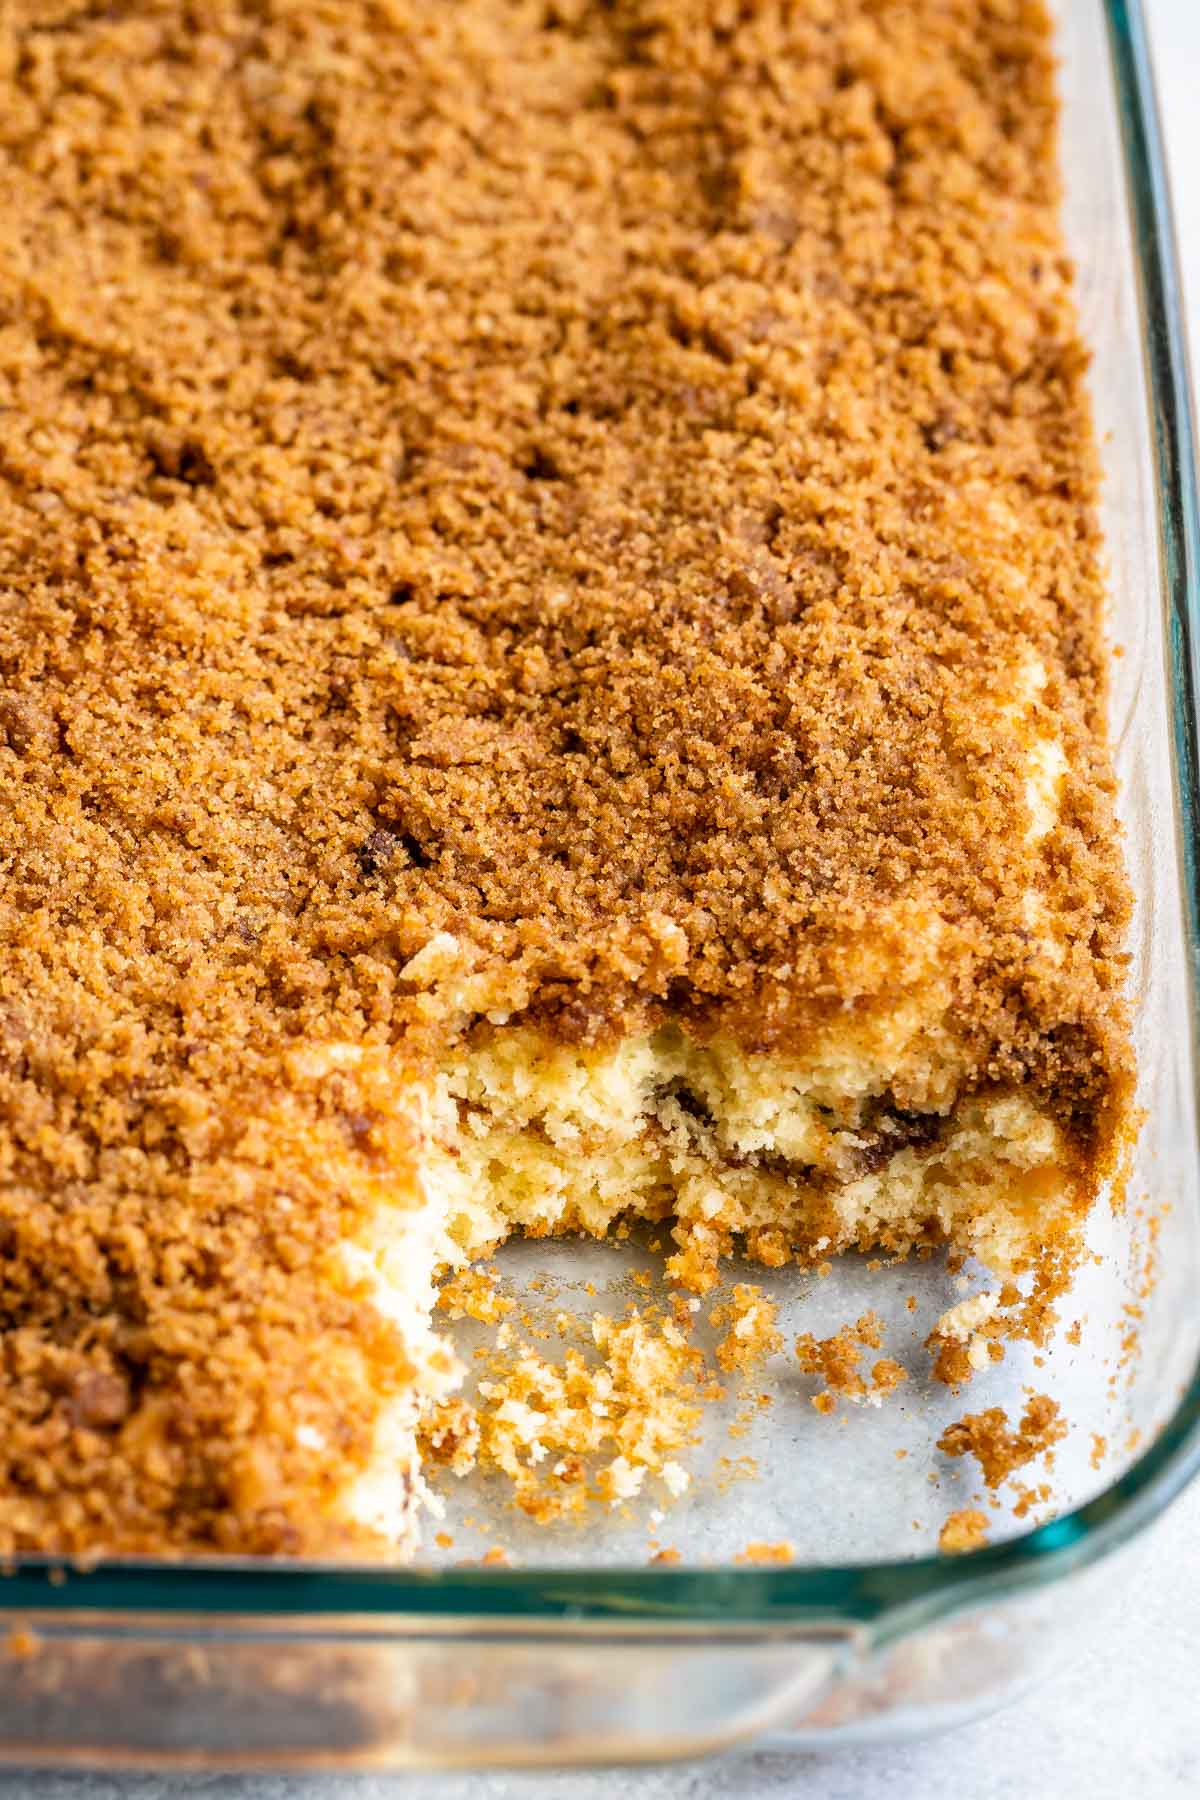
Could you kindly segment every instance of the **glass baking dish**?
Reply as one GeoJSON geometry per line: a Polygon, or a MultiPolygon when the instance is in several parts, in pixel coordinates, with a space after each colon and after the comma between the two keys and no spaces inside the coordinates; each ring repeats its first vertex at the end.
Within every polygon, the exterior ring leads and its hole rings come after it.
{"type": "MultiPolygon", "coordinates": [[[[1053,1518],[1036,1526],[995,1514],[992,1545],[966,1558],[930,1554],[941,1518],[970,1498],[971,1469],[938,1460],[931,1446],[965,1402],[911,1379],[904,1404],[829,1422],[784,1393],[753,1441],[759,1478],[740,1483],[701,1482],[660,1530],[682,1554],[676,1565],[647,1566],[644,1516],[587,1534],[526,1533],[518,1567],[320,1568],[282,1564],[112,1562],[85,1572],[24,1558],[0,1580],[0,1756],[14,1762],[168,1766],[246,1763],[361,1767],[631,1760],[708,1752],[756,1737],[792,1745],[914,1733],[969,1716],[1038,1677],[1118,1592],[1130,1545],[1200,1468],[1200,1204],[1196,1064],[1200,947],[1197,731],[1200,537],[1184,340],[1161,143],[1138,0],[1059,0],[1066,214],[1107,472],[1104,502],[1117,662],[1112,709],[1129,860],[1139,900],[1132,963],[1144,1125],[1125,1211],[1097,1210],[1094,1263],[1084,1270],[1042,1366],[1015,1350],[964,1404],[1011,1404],[1030,1385],[1061,1398],[1072,1428],[1056,1459],[1053,1518]],[[737,1545],[779,1538],[796,1546],[792,1566],[738,1566],[737,1545]],[[1078,1348],[1068,1328],[1087,1315],[1078,1348]]],[[[871,1305],[915,1344],[957,1291],[945,1270],[871,1271],[848,1260],[825,1282],[775,1280],[789,1323],[821,1330],[871,1305]]],[[[615,1292],[637,1249],[514,1245],[506,1260],[513,1282],[550,1266],[562,1290],[591,1277],[615,1292]]]]}

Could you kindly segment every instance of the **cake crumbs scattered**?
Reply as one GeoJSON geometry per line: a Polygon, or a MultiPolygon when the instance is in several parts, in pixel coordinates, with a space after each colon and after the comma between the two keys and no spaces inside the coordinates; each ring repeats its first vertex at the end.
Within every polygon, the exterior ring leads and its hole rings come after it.
{"type": "Polygon", "coordinates": [[[891,1358],[880,1358],[872,1365],[869,1382],[858,1370],[864,1349],[880,1349],[882,1342],[882,1324],[876,1312],[867,1311],[852,1325],[847,1325],[827,1338],[819,1339],[808,1333],[800,1334],[795,1341],[795,1354],[804,1373],[818,1376],[827,1386],[812,1398],[812,1406],[824,1415],[834,1411],[839,1397],[855,1403],[878,1404],[906,1379],[906,1370],[891,1358]]]}
{"type": "Polygon", "coordinates": [[[970,1453],[978,1459],[987,1488],[994,1489],[1039,1455],[1044,1455],[1065,1436],[1066,1426],[1058,1403],[1047,1396],[1034,1394],[1028,1399],[1018,1427],[1011,1430],[1004,1408],[994,1407],[965,1417],[946,1429],[938,1440],[938,1448],[948,1456],[957,1458],[970,1453]]]}
{"type": "Polygon", "coordinates": [[[499,1291],[497,1270],[488,1265],[467,1267],[451,1275],[439,1289],[437,1306],[452,1319],[470,1318],[481,1323],[498,1323],[512,1313],[516,1302],[499,1291]]]}
{"type": "Polygon", "coordinates": [[[733,1457],[722,1455],[717,1461],[716,1487],[719,1493],[727,1492],[729,1488],[742,1482],[757,1480],[760,1473],[760,1466],[756,1457],[748,1455],[733,1457]]]}
{"type": "Polygon", "coordinates": [[[691,1482],[677,1455],[698,1439],[702,1402],[718,1393],[701,1354],[657,1308],[631,1309],[622,1320],[595,1313],[590,1325],[591,1349],[567,1348],[560,1362],[547,1359],[526,1340],[487,1356],[476,1403],[451,1402],[436,1411],[424,1431],[432,1459],[462,1474],[471,1467],[503,1474],[511,1482],[515,1503],[540,1523],[582,1514],[593,1500],[615,1508],[639,1495],[651,1474],[667,1497],[677,1499],[691,1482]]]}
{"type": "Polygon", "coordinates": [[[1014,1481],[1012,1484],[1014,1496],[1012,1511],[1015,1517],[1024,1520],[1035,1506],[1046,1505],[1052,1496],[1052,1488],[1050,1482],[1044,1482],[1035,1486],[1027,1485],[1014,1481]]]}
{"type": "Polygon", "coordinates": [[[728,1334],[718,1342],[715,1353],[720,1368],[726,1373],[750,1374],[771,1355],[781,1349],[783,1340],[776,1323],[778,1310],[777,1305],[763,1297],[761,1288],[751,1284],[736,1284],[729,1302],[715,1306],[709,1314],[709,1322],[716,1328],[728,1326],[728,1334]]]}

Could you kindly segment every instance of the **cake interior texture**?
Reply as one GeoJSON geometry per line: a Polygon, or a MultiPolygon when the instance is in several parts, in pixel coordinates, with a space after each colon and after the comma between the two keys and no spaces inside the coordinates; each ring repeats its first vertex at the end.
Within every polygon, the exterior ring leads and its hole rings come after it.
{"type": "Polygon", "coordinates": [[[408,1556],[418,1540],[420,1423],[462,1373],[431,1318],[437,1281],[505,1239],[662,1222],[673,1281],[703,1293],[735,1251],[771,1266],[950,1246],[1013,1283],[1068,1260],[1129,1130],[1132,1067],[1121,985],[1129,904],[1114,821],[1095,453],[1058,210],[1052,29],[1038,0],[344,0],[133,0],[119,8],[18,0],[0,18],[0,1440],[0,1549],[408,1556]]]}

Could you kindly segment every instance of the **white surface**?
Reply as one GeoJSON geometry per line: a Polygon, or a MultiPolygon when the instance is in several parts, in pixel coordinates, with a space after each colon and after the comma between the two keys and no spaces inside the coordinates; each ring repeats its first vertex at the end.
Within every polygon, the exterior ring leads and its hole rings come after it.
{"type": "MultiPolygon", "coordinates": [[[[382,1778],[254,1776],[138,1777],[35,1775],[24,1770],[0,1774],[0,1800],[164,1800],[193,1795],[208,1800],[447,1800],[726,1800],[885,1800],[1115,1800],[1173,1800],[1200,1794],[1200,1491],[1192,1491],[1152,1533],[1133,1572],[1123,1617],[1084,1658],[1014,1708],[949,1735],[909,1746],[801,1757],[759,1756],[676,1769],[582,1775],[382,1778]]],[[[1194,357],[1200,357],[1200,182],[1192,176],[1200,163],[1200,0],[1146,0],[1154,34],[1160,89],[1170,143],[1176,215],[1192,308],[1194,357]]]]}

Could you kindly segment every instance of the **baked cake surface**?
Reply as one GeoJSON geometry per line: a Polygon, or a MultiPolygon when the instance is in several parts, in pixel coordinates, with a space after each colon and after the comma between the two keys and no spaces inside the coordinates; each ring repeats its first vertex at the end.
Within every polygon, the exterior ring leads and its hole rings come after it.
{"type": "Polygon", "coordinates": [[[328,1551],[412,1543],[418,1413],[454,1383],[454,1356],[428,1325],[435,1273],[518,1229],[602,1231],[627,1212],[673,1221],[676,1276],[702,1288],[736,1245],[770,1263],[949,1240],[1011,1277],[1072,1236],[1117,1152],[1132,1078],[1120,987],[1128,899],[1113,827],[1094,450],[1057,209],[1051,33],[1036,0],[417,0],[64,6],[20,0],[0,25],[0,846],[3,850],[0,1543],[11,1548],[328,1551]]]}

